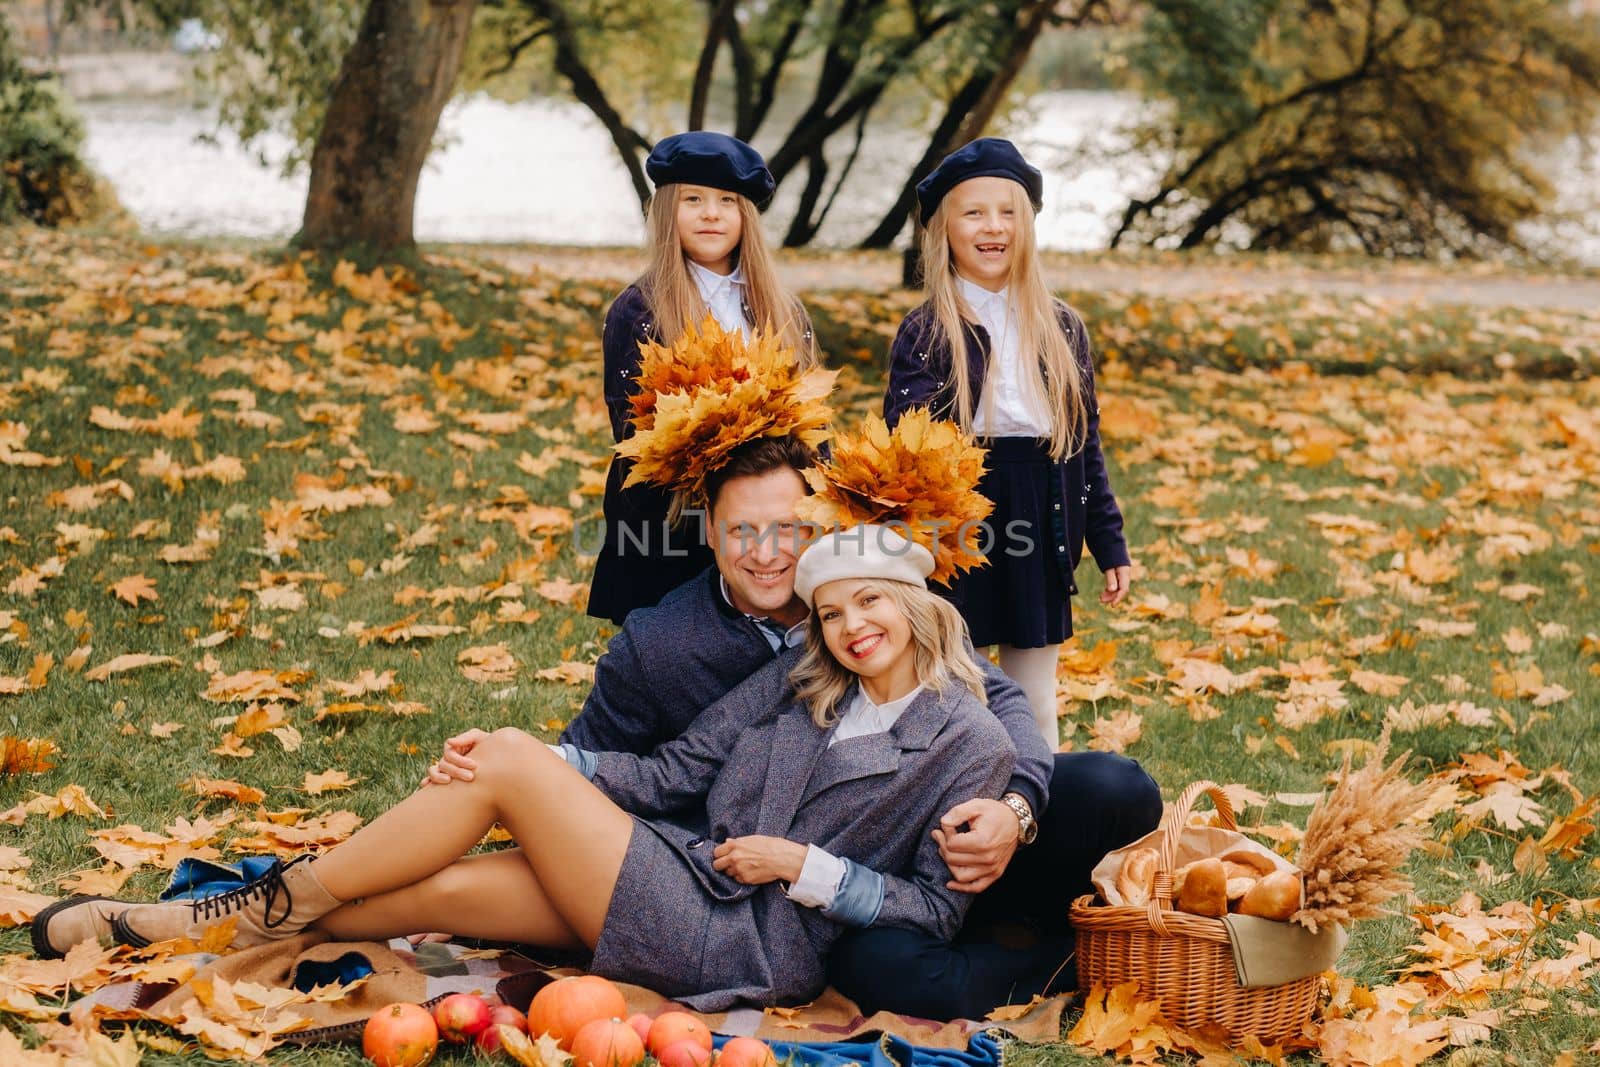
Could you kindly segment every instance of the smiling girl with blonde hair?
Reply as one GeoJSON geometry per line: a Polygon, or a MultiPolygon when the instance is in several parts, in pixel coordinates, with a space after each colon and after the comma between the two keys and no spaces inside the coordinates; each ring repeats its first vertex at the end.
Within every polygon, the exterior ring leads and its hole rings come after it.
{"type": "MultiPolygon", "coordinates": [[[[652,150],[645,167],[656,188],[646,213],[650,263],[639,279],[620,293],[607,312],[603,334],[604,368],[603,390],[615,439],[618,443],[633,433],[628,419],[643,343],[671,345],[712,316],[723,330],[776,334],[804,369],[817,363],[809,320],[801,303],[781,286],[761,229],[759,212],[776,187],[761,155],[749,145],[725,134],[695,131],[664,138],[652,150]]],[[[592,581],[588,613],[620,624],[631,609],[655,605],[667,593],[713,564],[702,515],[676,520],[670,495],[651,485],[623,488],[629,463],[613,457],[604,494],[605,532],[592,581]]]]}
{"type": "Polygon", "coordinates": [[[1125,597],[1132,571],[1100,444],[1091,352],[1086,327],[1076,311],[1052,297],[1042,277],[1033,218],[1041,206],[1042,178],[1009,141],[984,137],[952,153],[917,187],[923,233],[925,302],[906,316],[893,343],[884,413],[891,426],[909,408],[923,404],[977,436],[989,451],[988,470],[978,490],[995,502],[987,554],[990,566],[965,575],[952,590],[977,646],[999,645],[1001,667],[1026,691],[1041,732],[1052,749],[1059,745],[1055,695],[1058,648],[1072,635],[1070,597],[1078,592],[1073,575],[1085,543],[1106,575],[1102,603],[1115,604],[1125,597]]]}

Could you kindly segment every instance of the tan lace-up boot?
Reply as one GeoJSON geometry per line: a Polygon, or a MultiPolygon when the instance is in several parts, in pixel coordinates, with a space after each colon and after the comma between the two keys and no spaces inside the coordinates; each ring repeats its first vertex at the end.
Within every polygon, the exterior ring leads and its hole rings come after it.
{"type": "Polygon", "coordinates": [[[116,917],[136,904],[98,896],[76,895],[54,902],[40,911],[29,924],[34,953],[41,959],[61,958],[69,950],[81,942],[96,941],[106,946],[114,943],[113,923],[116,917]]]}
{"type": "Polygon", "coordinates": [[[177,938],[200,939],[209,928],[231,919],[237,923],[232,946],[248,947],[292,936],[342,904],[324,889],[314,872],[311,857],[302,857],[286,865],[279,863],[252,882],[197,900],[181,900],[130,907],[116,916],[112,924],[117,942],[134,948],[177,938]]]}

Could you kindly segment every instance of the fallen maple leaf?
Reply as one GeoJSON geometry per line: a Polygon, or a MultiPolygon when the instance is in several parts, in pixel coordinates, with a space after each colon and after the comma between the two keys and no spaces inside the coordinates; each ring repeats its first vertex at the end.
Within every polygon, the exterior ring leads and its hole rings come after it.
{"type": "Polygon", "coordinates": [[[167,655],[140,653],[125,653],[112,658],[105,663],[84,672],[83,676],[86,680],[94,682],[105,681],[113,675],[123,673],[150,666],[169,664],[174,664],[178,662],[174,657],[167,655]]]}
{"type": "Polygon", "coordinates": [[[502,1049],[523,1067],[564,1067],[573,1060],[573,1056],[561,1050],[558,1042],[547,1033],[534,1038],[516,1027],[497,1023],[502,1049]]]}
{"type": "Polygon", "coordinates": [[[306,772],[303,788],[306,793],[313,795],[319,795],[325,792],[349,789],[362,779],[351,777],[346,771],[335,769],[319,773],[306,772]]]}
{"type": "Polygon", "coordinates": [[[567,661],[552,667],[539,670],[536,674],[537,679],[562,682],[571,685],[587,685],[593,683],[595,674],[595,664],[589,664],[567,661]]]}
{"type": "Polygon", "coordinates": [[[1097,718],[1089,729],[1092,737],[1087,746],[1092,750],[1119,753],[1124,752],[1128,746],[1138,741],[1142,733],[1142,717],[1130,709],[1122,709],[1110,719],[1097,718]]]}
{"type": "Polygon", "coordinates": [[[108,591],[117,598],[132,606],[136,606],[143,600],[155,601],[160,599],[154,581],[140,573],[122,578],[111,586],[108,591]]]}
{"type": "Polygon", "coordinates": [[[463,675],[470,680],[481,682],[500,683],[514,680],[519,669],[518,663],[504,643],[494,645],[473,647],[462,650],[457,656],[457,663],[463,675]]]}
{"type": "Polygon", "coordinates": [[[573,582],[563,578],[541,581],[536,588],[536,592],[546,599],[573,607],[579,610],[583,609],[580,601],[586,599],[589,587],[585,584],[573,582]]]}
{"type": "Polygon", "coordinates": [[[1021,1004],[1012,1004],[996,1008],[985,1015],[985,1020],[1001,1022],[1014,1021],[1023,1018],[1047,1000],[1043,995],[1035,994],[1028,1002],[1021,1004]]]}
{"type": "Polygon", "coordinates": [[[1109,992],[1096,984],[1087,995],[1082,1016],[1067,1037],[1069,1043],[1104,1053],[1117,1051],[1133,1040],[1134,1036],[1156,1022],[1161,1011],[1158,1003],[1138,1000],[1139,985],[1137,981],[1131,981],[1117,986],[1109,992]]]}
{"type": "Polygon", "coordinates": [[[261,802],[265,795],[263,790],[245,785],[236,781],[212,778],[196,775],[183,783],[182,788],[200,797],[209,798],[222,797],[246,804],[256,804],[261,802]]]}
{"type": "MultiPolygon", "coordinates": [[[[29,922],[44,907],[54,902],[56,898],[0,884],[0,928],[14,927],[29,922]]],[[[1,990],[4,982],[0,982],[1,990]]]]}

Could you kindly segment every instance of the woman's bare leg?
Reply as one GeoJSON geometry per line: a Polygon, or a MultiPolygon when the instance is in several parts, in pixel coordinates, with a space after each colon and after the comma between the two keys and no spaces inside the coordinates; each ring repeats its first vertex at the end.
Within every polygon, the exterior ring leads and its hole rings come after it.
{"type": "MultiPolygon", "coordinates": [[[[473,780],[421,788],[312,865],[327,892],[345,903],[366,899],[381,905],[385,896],[406,889],[420,902],[441,896],[440,885],[459,885],[456,874],[426,890],[420,885],[460,861],[496,821],[504,825],[518,844],[538,893],[511,886],[498,866],[488,868],[497,885],[520,894],[491,898],[494,910],[527,910],[524,922],[559,935],[562,931],[589,947],[596,945],[633,829],[632,819],[542,742],[519,730],[502,729],[486,737],[471,752],[479,767],[473,780]]],[[[479,937],[463,927],[474,919],[457,911],[428,922],[415,913],[396,930],[387,921],[394,913],[386,905],[368,930],[398,935],[426,928],[479,937]]],[[[357,922],[351,916],[333,922],[357,922]]]]}
{"type": "Polygon", "coordinates": [[[338,940],[380,940],[425,931],[446,931],[465,937],[539,945],[552,948],[579,948],[584,944],[551,903],[519,848],[467,856],[413,885],[347,904],[318,921],[316,926],[338,940]]]}

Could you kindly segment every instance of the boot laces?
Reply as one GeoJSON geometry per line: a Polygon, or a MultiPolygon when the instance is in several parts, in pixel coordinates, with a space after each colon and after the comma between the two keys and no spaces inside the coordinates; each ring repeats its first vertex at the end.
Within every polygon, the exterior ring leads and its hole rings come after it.
{"type": "Polygon", "coordinates": [[[263,927],[269,929],[279,926],[288,919],[293,909],[292,894],[283,881],[284,866],[280,861],[258,878],[244,885],[202,898],[193,904],[196,921],[220,919],[248,905],[252,899],[259,897],[263,902],[263,927]],[[274,917],[274,908],[281,897],[283,904],[281,914],[274,917]]]}

